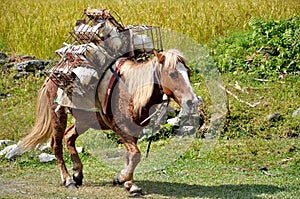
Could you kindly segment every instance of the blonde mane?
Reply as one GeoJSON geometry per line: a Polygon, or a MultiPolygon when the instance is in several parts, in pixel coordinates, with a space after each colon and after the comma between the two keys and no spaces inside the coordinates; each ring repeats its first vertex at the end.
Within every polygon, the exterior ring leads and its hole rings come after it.
{"type": "Polygon", "coordinates": [[[134,106],[134,111],[138,111],[139,115],[141,113],[142,107],[143,107],[148,103],[153,92],[154,86],[154,75],[155,66],[157,65],[156,57],[155,60],[151,60],[145,63],[138,63],[131,61],[129,61],[125,62],[120,71],[120,74],[124,76],[126,85],[127,85],[129,92],[132,97],[134,106]]]}
{"type": "Polygon", "coordinates": [[[186,64],[186,60],[184,56],[179,50],[175,49],[171,49],[167,51],[162,53],[165,57],[165,62],[164,67],[168,68],[172,68],[172,69],[176,68],[176,66],[178,62],[183,62],[181,63],[186,64]]]}
{"type": "Polygon", "coordinates": [[[152,95],[154,87],[154,75],[155,69],[160,74],[163,67],[171,68],[175,68],[178,61],[185,63],[185,59],[181,52],[176,49],[172,49],[162,53],[165,57],[165,62],[164,66],[158,63],[157,56],[147,62],[139,63],[132,61],[126,61],[121,68],[120,73],[125,79],[125,84],[127,85],[129,92],[132,97],[134,106],[134,112],[138,112],[140,116],[143,107],[148,103],[152,95]]]}

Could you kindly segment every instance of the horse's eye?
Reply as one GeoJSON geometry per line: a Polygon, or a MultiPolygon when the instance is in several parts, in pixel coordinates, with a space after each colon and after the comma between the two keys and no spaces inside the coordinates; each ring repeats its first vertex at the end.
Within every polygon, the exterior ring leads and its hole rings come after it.
{"type": "Polygon", "coordinates": [[[178,77],[178,73],[177,72],[173,72],[168,75],[173,79],[179,78],[178,77]]]}

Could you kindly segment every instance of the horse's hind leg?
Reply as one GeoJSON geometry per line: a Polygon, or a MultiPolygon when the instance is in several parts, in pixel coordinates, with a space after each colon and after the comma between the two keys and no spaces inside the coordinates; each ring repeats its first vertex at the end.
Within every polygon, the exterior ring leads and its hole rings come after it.
{"type": "Polygon", "coordinates": [[[73,164],[73,169],[74,173],[73,176],[73,180],[77,183],[75,184],[79,186],[82,185],[83,173],[82,174],[83,165],[78,155],[78,153],[75,146],[75,142],[78,136],[79,136],[77,132],[74,124],[68,128],[65,133],[64,138],[67,148],[70,154],[71,160],[73,164]]]}
{"type": "MultiPolygon", "coordinates": [[[[68,172],[63,157],[63,139],[67,123],[67,114],[64,107],[59,108],[55,113],[55,110],[57,106],[56,105],[52,103],[51,106],[52,112],[51,110],[52,125],[53,133],[52,135],[51,146],[57,161],[57,163],[60,169],[62,182],[64,183],[66,187],[71,188],[75,187],[76,184],[68,172]]],[[[53,100],[49,100],[54,102],[54,97],[53,100]]]]}

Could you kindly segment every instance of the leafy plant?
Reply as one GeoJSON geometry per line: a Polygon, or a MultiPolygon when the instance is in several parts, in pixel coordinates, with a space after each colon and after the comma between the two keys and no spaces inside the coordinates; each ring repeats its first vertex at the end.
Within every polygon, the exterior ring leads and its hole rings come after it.
{"type": "Polygon", "coordinates": [[[231,37],[220,39],[209,46],[213,49],[211,52],[215,61],[221,72],[231,72],[236,73],[241,72],[254,75],[260,78],[269,78],[273,76],[277,77],[279,74],[293,73],[298,72],[300,65],[300,15],[295,15],[293,18],[287,19],[265,21],[261,19],[251,19],[248,24],[251,28],[251,32],[237,33],[233,34],[231,37]]]}

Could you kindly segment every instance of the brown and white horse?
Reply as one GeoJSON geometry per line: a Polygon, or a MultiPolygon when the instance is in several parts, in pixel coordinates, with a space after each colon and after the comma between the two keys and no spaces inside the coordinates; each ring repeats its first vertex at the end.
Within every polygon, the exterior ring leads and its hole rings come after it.
{"type": "MultiPolygon", "coordinates": [[[[20,141],[18,147],[19,151],[27,151],[44,142],[52,135],[51,145],[59,166],[63,183],[68,187],[75,187],[82,184],[83,174],[83,165],[79,157],[75,147],[75,142],[76,138],[90,128],[101,129],[99,130],[111,129],[120,137],[127,150],[125,164],[125,168],[114,178],[114,183],[124,184],[130,193],[141,193],[141,189],[136,186],[133,182],[133,173],[141,157],[140,151],[137,145],[138,137],[139,133],[150,121],[140,124],[149,116],[151,107],[162,102],[163,94],[175,100],[182,108],[187,113],[196,109],[198,101],[189,81],[190,70],[186,65],[186,61],[181,52],[175,49],[171,49],[162,53],[155,53],[154,57],[148,61],[140,63],[135,62],[131,60],[126,60],[123,64],[119,72],[120,77],[125,85],[118,82],[114,85],[106,113],[100,112],[90,112],[83,110],[70,108],[61,106],[57,108],[58,105],[54,102],[57,95],[58,87],[51,81],[46,81],[39,93],[37,108],[36,121],[33,129],[30,134],[20,141]],[[63,157],[63,139],[70,154],[73,165],[74,173],[72,177],[67,170],[63,157]],[[67,129],[67,116],[69,110],[74,117],[76,122],[67,129]]],[[[104,91],[98,89],[98,93],[104,91]]]]}

